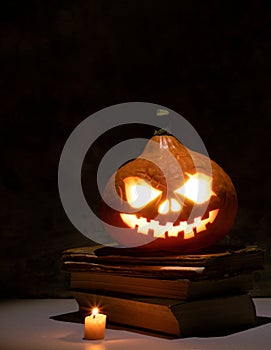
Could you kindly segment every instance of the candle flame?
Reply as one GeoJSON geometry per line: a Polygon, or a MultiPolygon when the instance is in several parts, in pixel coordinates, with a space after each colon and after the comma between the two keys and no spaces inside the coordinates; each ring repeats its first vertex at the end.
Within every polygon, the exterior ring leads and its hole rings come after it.
{"type": "Polygon", "coordinates": [[[98,314],[99,313],[99,309],[96,307],[95,306],[92,310],[92,315],[94,316],[98,314]]]}

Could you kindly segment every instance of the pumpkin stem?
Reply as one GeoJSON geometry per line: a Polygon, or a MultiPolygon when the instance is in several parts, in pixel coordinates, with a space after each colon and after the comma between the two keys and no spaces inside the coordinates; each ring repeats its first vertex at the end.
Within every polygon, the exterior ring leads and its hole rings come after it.
{"type": "Polygon", "coordinates": [[[165,109],[157,109],[156,114],[156,115],[159,119],[160,123],[162,122],[162,125],[160,124],[162,127],[161,129],[155,131],[154,135],[172,135],[170,129],[170,118],[169,111],[165,109]]]}
{"type": "Polygon", "coordinates": [[[172,134],[169,129],[170,128],[162,128],[160,129],[155,131],[154,135],[167,135],[172,136],[172,134]]]}

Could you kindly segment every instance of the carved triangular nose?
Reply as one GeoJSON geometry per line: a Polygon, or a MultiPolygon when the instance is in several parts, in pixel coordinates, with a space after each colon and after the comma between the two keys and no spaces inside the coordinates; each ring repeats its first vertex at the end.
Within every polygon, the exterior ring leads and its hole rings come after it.
{"type": "Polygon", "coordinates": [[[170,212],[179,212],[181,210],[181,206],[177,200],[175,199],[167,199],[163,202],[162,202],[158,209],[159,214],[166,214],[170,212]]]}

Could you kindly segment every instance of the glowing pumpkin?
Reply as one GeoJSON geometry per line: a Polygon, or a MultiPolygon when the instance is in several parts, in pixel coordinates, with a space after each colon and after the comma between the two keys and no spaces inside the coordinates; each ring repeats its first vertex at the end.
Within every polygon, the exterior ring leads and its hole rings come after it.
{"type": "Polygon", "coordinates": [[[107,184],[104,195],[105,200],[102,205],[102,218],[106,222],[105,226],[112,237],[123,246],[142,246],[153,249],[177,249],[182,252],[194,251],[209,246],[224,237],[233,225],[237,210],[237,195],[229,176],[214,162],[206,156],[188,149],[173,136],[167,135],[156,135],[150,139],[141,155],[123,166],[116,172],[107,184]]]}

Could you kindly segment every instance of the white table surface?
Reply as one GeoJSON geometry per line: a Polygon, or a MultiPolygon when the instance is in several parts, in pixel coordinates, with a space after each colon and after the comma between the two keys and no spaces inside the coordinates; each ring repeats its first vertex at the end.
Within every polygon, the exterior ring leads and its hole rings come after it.
{"type": "Polygon", "coordinates": [[[106,329],[105,339],[100,341],[91,341],[83,340],[83,324],[77,323],[65,322],[52,319],[50,317],[75,311],[78,309],[76,301],[72,299],[46,299],[2,300],[0,303],[0,350],[15,350],[19,349],[24,350],[58,350],[60,349],[67,350],[73,349],[84,350],[175,350],[179,349],[194,350],[261,350],[271,350],[271,298],[256,298],[254,300],[258,316],[270,317],[270,322],[257,327],[240,332],[224,336],[204,338],[195,337],[179,339],[167,339],[150,336],[128,331],[120,330],[106,329]]]}

